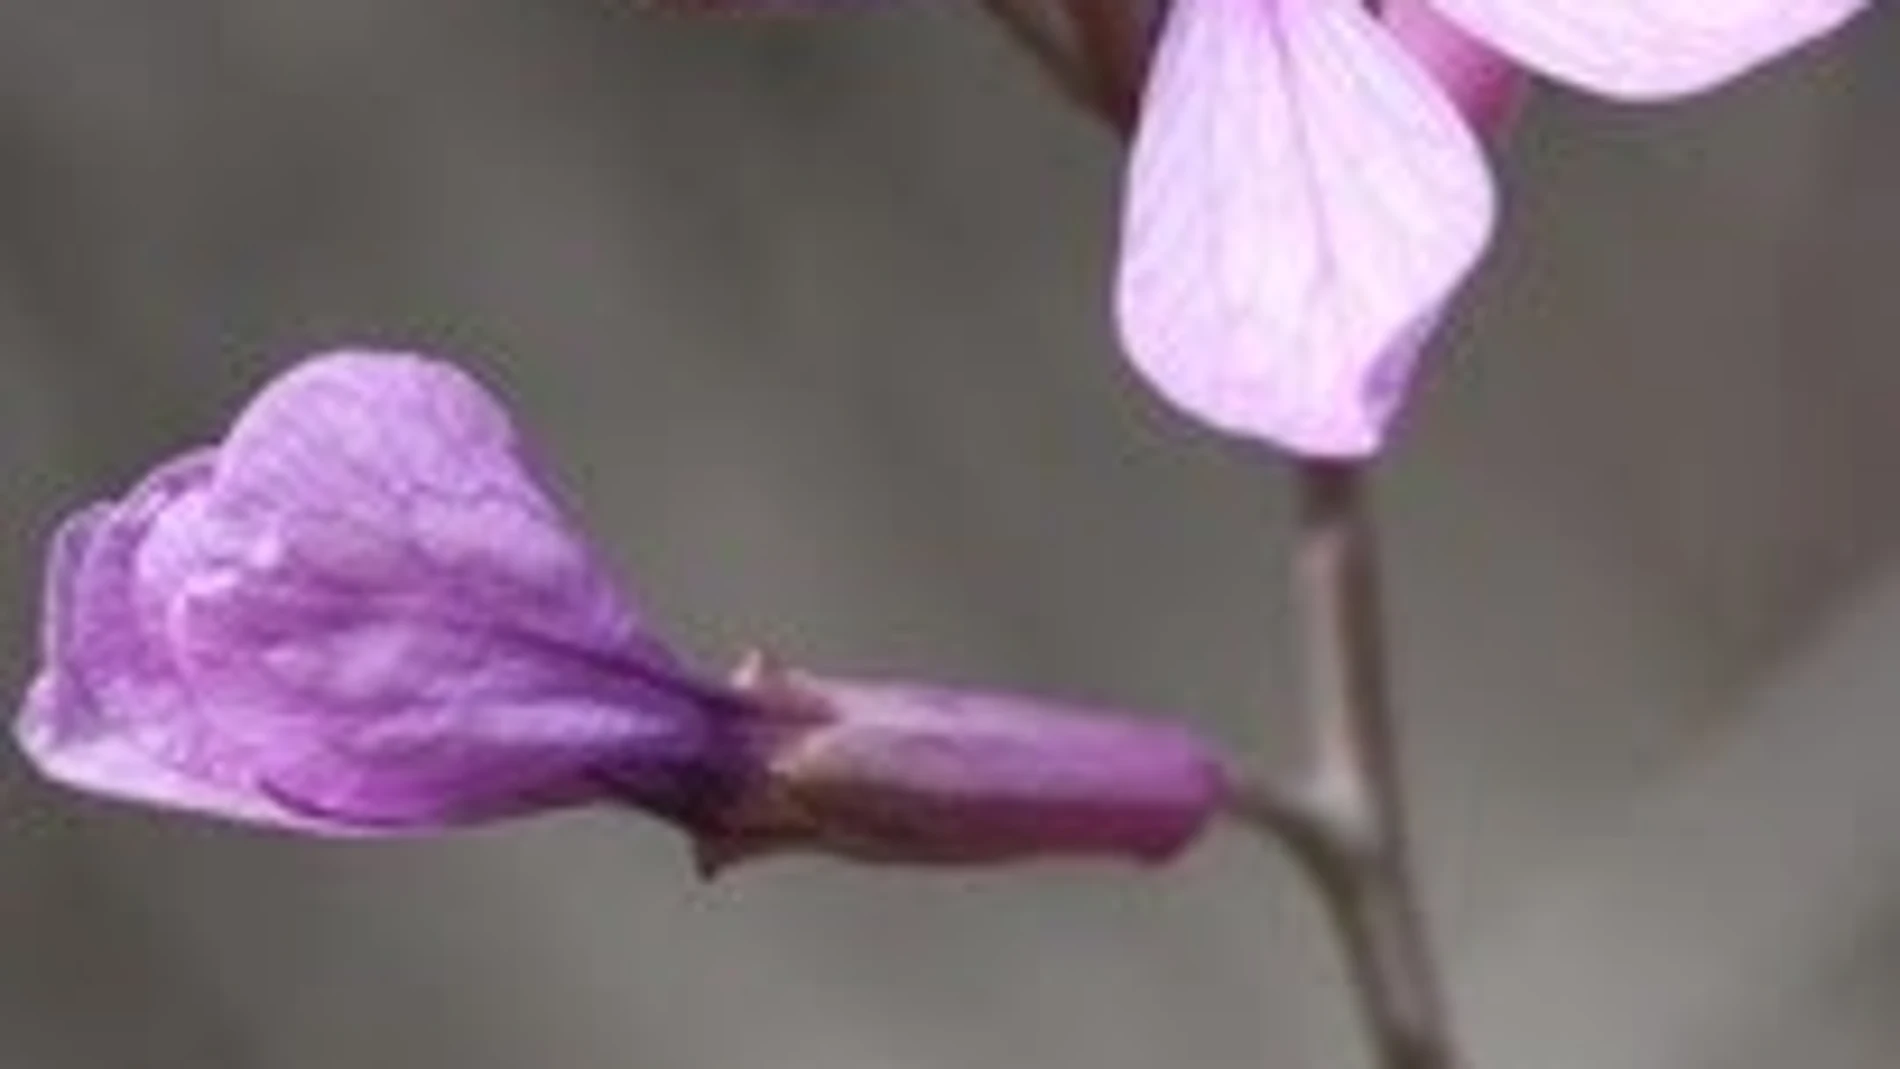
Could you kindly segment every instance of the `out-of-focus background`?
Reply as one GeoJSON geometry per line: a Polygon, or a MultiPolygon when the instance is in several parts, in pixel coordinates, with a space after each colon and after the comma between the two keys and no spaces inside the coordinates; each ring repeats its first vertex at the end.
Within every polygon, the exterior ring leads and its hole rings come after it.
{"type": "MultiPolygon", "coordinates": [[[[459,354],[508,394],[595,531],[674,635],[713,665],[758,638],[826,668],[1030,687],[1184,718],[1267,759],[1288,756],[1284,488],[1276,466],[1188,427],[1119,364],[1106,317],[1118,159],[1108,139],[1064,110],[970,5],[927,5],[805,25],[655,20],[616,0],[64,0],[0,8],[0,689],[17,695],[31,671],[40,550],[56,516],[216,431],[245,394],[300,353],[355,342],[459,354]]],[[[1541,94],[1503,161],[1512,209],[1498,254],[1454,325],[1381,484],[1400,682],[1433,913],[1477,1069],[1851,1069],[1900,1059],[1900,395],[1900,20],[1878,11],[1836,41],[1709,98],[1651,111],[1541,94]]],[[[50,790],[10,751],[0,758],[0,1067],[7,1069],[519,1069],[1339,1067],[1365,1064],[1321,917],[1285,863],[1224,832],[1163,876],[1067,865],[983,875],[923,875],[784,860],[700,887],[671,833],[625,814],[570,815],[427,843],[325,845],[151,815],[50,790]]]]}

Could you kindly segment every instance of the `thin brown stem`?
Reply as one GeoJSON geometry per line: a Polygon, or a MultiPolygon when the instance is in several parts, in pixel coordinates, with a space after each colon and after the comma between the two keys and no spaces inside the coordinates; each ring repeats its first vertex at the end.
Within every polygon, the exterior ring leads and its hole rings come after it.
{"type": "Polygon", "coordinates": [[[1040,0],[979,0],[984,12],[1030,56],[1062,95],[1087,112],[1101,114],[1091,73],[1067,36],[1049,16],[1040,0]]]}
{"type": "Polygon", "coordinates": [[[1145,72],[1148,37],[1143,5],[1133,0],[1063,0],[1074,29],[1078,47],[1092,86],[1092,95],[1102,116],[1124,137],[1133,130],[1137,117],[1145,72]]]}
{"type": "Polygon", "coordinates": [[[1411,870],[1402,777],[1387,688],[1375,540],[1360,470],[1351,465],[1305,460],[1295,468],[1299,499],[1295,583],[1314,749],[1305,789],[1323,848],[1308,865],[1336,921],[1383,1069],[1454,1069],[1458,1062],[1411,870]]]}
{"type": "Polygon", "coordinates": [[[1375,789],[1396,779],[1396,757],[1385,668],[1375,542],[1365,505],[1361,473],[1351,465],[1317,461],[1296,462],[1297,525],[1293,580],[1307,710],[1312,729],[1311,786],[1368,835],[1399,838],[1398,800],[1392,792],[1375,789]]]}

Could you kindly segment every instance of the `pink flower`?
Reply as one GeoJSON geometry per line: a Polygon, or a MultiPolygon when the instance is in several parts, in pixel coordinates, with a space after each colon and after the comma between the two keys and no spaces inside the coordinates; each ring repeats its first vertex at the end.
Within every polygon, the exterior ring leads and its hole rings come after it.
{"type": "Polygon", "coordinates": [[[1138,370],[1175,405],[1219,428],[1314,456],[1359,457],[1379,450],[1423,343],[1488,242],[1496,199],[1477,135],[1500,122],[1517,65],[1600,95],[1633,101],[1669,98],[1713,87],[1835,28],[1864,6],[1866,0],[1430,0],[1390,0],[1376,16],[1357,0],[1176,0],[1152,65],[1128,180],[1117,310],[1124,342],[1138,370]]]}
{"type": "Polygon", "coordinates": [[[754,665],[731,685],[698,674],[652,628],[561,508],[504,407],[469,375],[438,359],[350,351],[312,359],[283,374],[247,405],[221,442],[165,462],[123,497],[85,507],[58,528],[48,564],[41,661],[15,729],[21,748],[46,777],[80,790],[163,808],[316,834],[356,836],[436,831],[593,803],[647,810],[693,835],[708,868],[769,850],[804,849],[895,863],[993,862],[1038,856],[1116,856],[1156,863],[1184,848],[1222,805],[1227,785],[1214,751],[1177,727],[1020,696],[900,683],[864,684],[754,665]]]}
{"type": "Polygon", "coordinates": [[[306,361],[276,379],[246,406],[222,441],[163,462],[124,496],[81,509],[58,528],[47,565],[41,662],[15,730],[23,750],[47,777],[91,793],[254,823],[336,834],[430,830],[609,798],[680,816],[712,806],[738,775],[711,696],[649,628],[547,489],[506,411],[474,380],[450,364],[408,355],[348,351],[306,361]]]}

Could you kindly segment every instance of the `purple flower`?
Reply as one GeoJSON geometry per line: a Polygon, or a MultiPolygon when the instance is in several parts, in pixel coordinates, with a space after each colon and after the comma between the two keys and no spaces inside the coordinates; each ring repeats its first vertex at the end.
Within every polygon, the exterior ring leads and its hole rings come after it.
{"type": "Polygon", "coordinates": [[[651,636],[539,484],[506,413],[473,381],[450,365],[412,357],[349,353],[313,360],[280,377],[243,412],[220,447],[192,452],[157,469],[123,500],[91,506],[57,532],[48,571],[43,669],[30,689],[18,736],[48,776],[97,792],[232,817],[327,831],[446,825],[542,808],[613,791],[664,810],[692,809],[723,780],[721,742],[677,660],[651,636]]]}
{"type": "Polygon", "coordinates": [[[1602,96],[1661,99],[1713,87],[1834,28],[1865,6],[1865,0],[1389,0],[1377,16],[1358,0],[1175,0],[1152,66],[1129,173],[1117,305],[1124,342],[1138,370],[1179,407],[1220,428],[1316,456],[1357,457],[1378,450],[1424,343],[1446,303],[1481,255],[1493,224],[1494,194],[1473,124],[1482,132],[1496,125],[1518,64],[1602,96]]]}
{"type": "Polygon", "coordinates": [[[895,860],[1108,852],[1148,859],[1184,844],[1220,799],[1214,762],[1199,745],[1160,725],[1078,718],[1021,698],[963,718],[944,714],[955,694],[917,689],[915,700],[839,701],[835,712],[700,678],[649,630],[544,488],[507,414],[473,379],[446,363],[410,356],[347,352],[311,360],[277,379],[246,408],[222,443],[164,464],[123,499],[85,508],[59,528],[49,562],[41,665],[16,728],[21,746],[47,776],[74,787],[132,801],[309,832],[358,835],[436,829],[598,801],[636,806],[669,819],[729,856],[739,836],[895,860]],[[815,752],[846,753],[875,793],[855,794],[815,752]],[[1101,763],[1084,790],[1070,771],[1077,761],[1101,763]],[[1040,775],[1047,791],[1022,789],[1040,775]]]}

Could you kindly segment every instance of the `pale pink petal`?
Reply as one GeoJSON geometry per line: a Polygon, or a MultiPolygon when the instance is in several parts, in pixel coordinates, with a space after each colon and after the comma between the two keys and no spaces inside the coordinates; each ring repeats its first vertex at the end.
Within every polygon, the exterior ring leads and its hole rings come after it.
{"type": "Polygon", "coordinates": [[[1604,96],[1635,100],[1665,98],[1710,89],[1836,28],[1867,5],[1863,0],[1435,0],[1445,14],[1528,66],[1555,79],[1604,96]]]}
{"type": "Polygon", "coordinates": [[[1380,10],[1380,19],[1404,48],[1424,66],[1478,132],[1488,137],[1501,133],[1515,110],[1525,82],[1522,69],[1507,56],[1442,16],[1433,0],[1386,0],[1380,10]]]}
{"type": "Polygon", "coordinates": [[[1436,315],[1481,254],[1495,214],[1492,188],[1479,143],[1428,74],[1354,0],[1180,0],[1156,56],[1131,163],[1117,300],[1122,337],[1137,367],[1172,402],[1217,427],[1313,455],[1356,456],[1376,451],[1436,315]]]}

